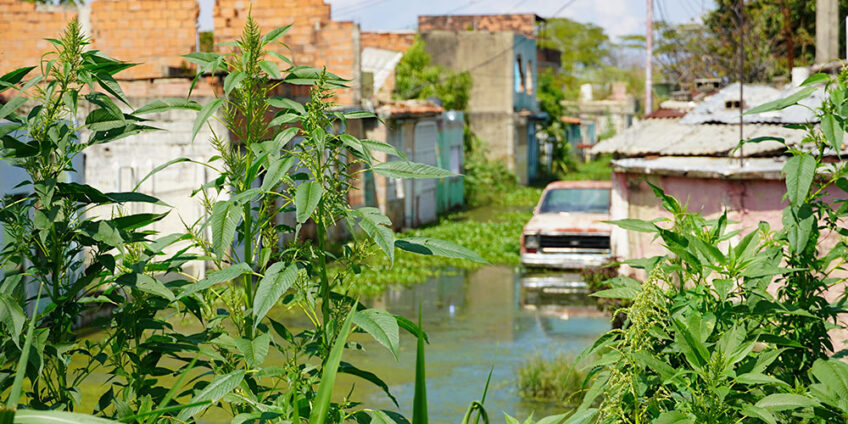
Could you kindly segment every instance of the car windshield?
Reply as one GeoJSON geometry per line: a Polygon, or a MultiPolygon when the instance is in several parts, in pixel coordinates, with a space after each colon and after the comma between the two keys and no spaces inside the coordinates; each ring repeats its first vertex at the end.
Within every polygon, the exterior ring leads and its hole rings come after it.
{"type": "Polygon", "coordinates": [[[540,208],[540,213],[556,213],[569,212],[592,213],[609,213],[610,193],[609,189],[582,188],[580,189],[554,189],[547,191],[542,201],[540,208]]]}

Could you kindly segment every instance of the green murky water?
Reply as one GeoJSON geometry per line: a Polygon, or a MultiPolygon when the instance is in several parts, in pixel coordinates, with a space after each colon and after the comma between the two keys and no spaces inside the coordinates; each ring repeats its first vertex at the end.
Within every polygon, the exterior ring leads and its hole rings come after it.
{"type": "MultiPolygon", "coordinates": [[[[565,411],[555,405],[524,402],[518,397],[516,371],[524,359],[535,354],[552,357],[561,352],[576,355],[609,328],[609,319],[595,309],[586,296],[554,290],[548,293],[523,289],[518,271],[508,267],[488,266],[472,272],[461,271],[438,277],[416,286],[390,289],[382,296],[363,301],[370,306],[379,307],[415,320],[420,303],[423,308],[423,325],[430,339],[426,352],[430,422],[435,424],[458,423],[471,401],[480,399],[489,370],[494,367],[492,380],[485,405],[493,422],[504,423],[503,410],[517,417],[525,417],[533,413],[536,417],[565,411]]],[[[347,351],[343,360],[376,374],[385,380],[401,407],[396,407],[382,391],[369,383],[349,376],[340,375],[335,392],[346,395],[354,385],[353,398],[368,408],[396,410],[410,417],[412,405],[416,340],[411,336],[402,332],[398,362],[385,348],[365,337],[359,337],[366,351],[347,351]]],[[[106,374],[94,374],[86,383],[97,390],[83,390],[84,404],[92,406],[106,379],[106,374]]],[[[220,410],[211,409],[200,421],[209,423],[228,422],[229,418],[220,410]]],[[[278,317],[293,329],[299,325],[284,315],[278,317]]],[[[98,338],[97,333],[87,337],[98,338]]]]}

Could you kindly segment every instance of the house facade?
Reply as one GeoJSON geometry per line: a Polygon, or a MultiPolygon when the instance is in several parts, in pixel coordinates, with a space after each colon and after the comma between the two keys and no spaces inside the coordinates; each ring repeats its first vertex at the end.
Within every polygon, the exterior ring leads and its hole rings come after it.
{"type": "Polygon", "coordinates": [[[469,71],[473,80],[467,118],[471,130],[487,144],[489,158],[501,161],[517,175],[523,185],[538,177],[540,147],[536,132],[537,126],[545,117],[539,110],[536,92],[538,81],[538,49],[536,41],[537,24],[544,21],[534,15],[519,15],[419,16],[419,30],[434,63],[458,72],[469,71]]]}

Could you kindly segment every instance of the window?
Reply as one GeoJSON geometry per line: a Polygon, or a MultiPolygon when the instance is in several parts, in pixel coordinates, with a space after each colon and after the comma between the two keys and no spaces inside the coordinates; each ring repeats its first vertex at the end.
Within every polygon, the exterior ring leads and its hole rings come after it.
{"type": "Polygon", "coordinates": [[[609,212],[610,202],[610,189],[554,189],[547,192],[540,207],[540,213],[560,213],[567,212],[590,213],[605,213],[609,212]]]}
{"type": "Polygon", "coordinates": [[[521,55],[519,54],[516,59],[515,70],[515,92],[526,92],[524,68],[521,55]]]}
{"type": "Polygon", "coordinates": [[[527,67],[526,76],[527,78],[526,85],[527,88],[526,93],[532,96],[534,87],[533,86],[533,64],[532,60],[527,60],[527,67]]]}

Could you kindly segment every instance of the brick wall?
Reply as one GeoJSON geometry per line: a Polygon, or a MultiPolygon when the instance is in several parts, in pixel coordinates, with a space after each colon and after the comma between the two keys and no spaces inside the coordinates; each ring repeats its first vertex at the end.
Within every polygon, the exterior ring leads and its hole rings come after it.
{"type": "MultiPolygon", "coordinates": [[[[217,0],[214,8],[215,43],[232,41],[240,36],[248,14],[252,10],[252,16],[264,33],[284,25],[293,24],[292,28],[281,40],[289,46],[290,50],[277,46],[276,51],[291,59],[295,64],[320,68],[326,65],[328,70],[342,77],[352,80],[350,84],[353,88],[339,91],[335,101],[346,106],[358,103],[359,67],[359,26],[351,21],[331,21],[330,6],[322,0],[296,0],[286,3],[284,7],[276,0],[217,0]]],[[[280,61],[281,68],[288,66],[280,61]]]]}
{"type": "Polygon", "coordinates": [[[412,32],[362,32],[361,37],[361,48],[370,47],[401,52],[404,52],[412,46],[415,40],[416,33],[412,32]]]}
{"type": "Polygon", "coordinates": [[[52,50],[52,46],[43,38],[58,38],[66,25],[71,19],[79,18],[84,30],[92,37],[91,47],[102,51],[110,57],[141,64],[116,75],[120,79],[159,78],[173,73],[167,69],[184,67],[186,63],[180,56],[195,51],[196,33],[195,25],[199,9],[196,0],[95,0],[90,5],[81,7],[69,6],[38,5],[22,0],[0,0],[0,74],[27,65],[37,65],[43,53],[52,50]]]}
{"type": "Polygon", "coordinates": [[[51,44],[43,39],[47,37],[57,37],[65,26],[67,22],[77,17],[77,7],[57,6],[45,6],[19,0],[0,0],[0,75],[24,66],[33,66],[38,64],[41,54],[51,49],[51,44]]]}
{"type": "Polygon", "coordinates": [[[496,32],[509,31],[529,37],[535,37],[536,23],[536,14],[505,14],[501,15],[444,15],[418,16],[418,31],[424,33],[436,30],[457,31],[483,31],[496,32]]]}
{"type": "Polygon", "coordinates": [[[141,64],[117,75],[122,79],[156,78],[170,75],[168,68],[185,67],[187,62],[179,56],[196,51],[196,24],[199,8],[196,0],[96,0],[91,3],[91,22],[93,43],[94,47],[115,58],[141,64]]]}

